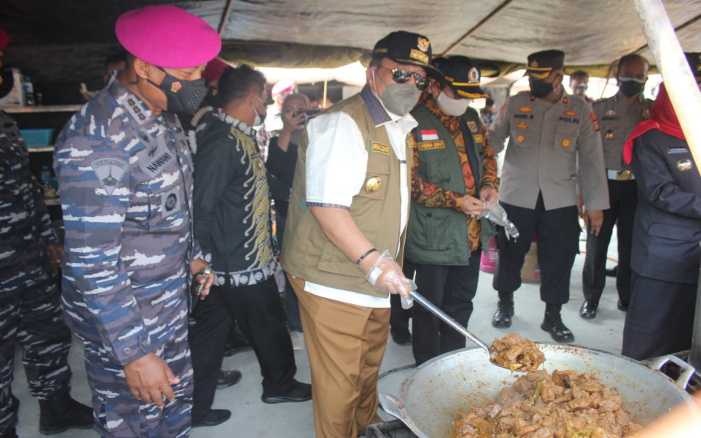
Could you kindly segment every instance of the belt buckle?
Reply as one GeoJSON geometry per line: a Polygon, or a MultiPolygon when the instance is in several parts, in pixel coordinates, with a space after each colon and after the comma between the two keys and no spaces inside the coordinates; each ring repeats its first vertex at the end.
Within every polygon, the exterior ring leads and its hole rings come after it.
{"type": "Polygon", "coordinates": [[[627,169],[625,170],[619,171],[617,175],[617,180],[620,181],[628,181],[632,179],[633,177],[632,171],[627,169]]]}

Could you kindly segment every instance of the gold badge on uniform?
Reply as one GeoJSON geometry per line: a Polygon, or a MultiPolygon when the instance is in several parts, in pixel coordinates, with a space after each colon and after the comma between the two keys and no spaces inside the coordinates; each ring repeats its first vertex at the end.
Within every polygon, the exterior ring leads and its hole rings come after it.
{"type": "Polygon", "coordinates": [[[610,140],[614,139],[615,135],[613,130],[608,130],[605,134],[605,136],[604,136],[606,140],[610,140]]]}
{"type": "Polygon", "coordinates": [[[686,160],[681,160],[677,161],[677,169],[682,172],[690,171],[692,169],[693,165],[692,161],[689,159],[684,159],[686,160]]]}
{"type": "Polygon", "coordinates": [[[484,135],[482,134],[476,134],[472,136],[475,143],[484,143],[484,135]]]}
{"type": "Polygon", "coordinates": [[[522,121],[518,123],[517,122],[516,127],[518,129],[526,129],[528,128],[528,124],[525,122],[522,121]]]}
{"type": "Polygon", "coordinates": [[[524,142],[526,138],[525,136],[521,135],[517,135],[515,138],[516,143],[520,144],[524,142]]]}
{"type": "Polygon", "coordinates": [[[467,121],[467,125],[471,133],[473,133],[473,134],[478,132],[478,127],[475,121],[469,120],[471,121],[467,121]]]}
{"type": "Polygon", "coordinates": [[[531,113],[533,110],[533,108],[529,106],[523,106],[519,108],[519,112],[526,113],[531,113]]]}
{"type": "Polygon", "coordinates": [[[370,193],[378,191],[381,187],[382,185],[382,181],[380,177],[372,177],[367,179],[365,186],[365,190],[370,193]]]}
{"type": "Polygon", "coordinates": [[[445,142],[441,140],[436,140],[434,141],[426,141],[418,142],[417,146],[419,151],[422,152],[428,151],[445,149],[446,147],[445,142]]]}
{"type": "Polygon", "coordinates": [[[375,152],[385,155],[389,155],[390,153],[390,146],[379,143],[373,142],[372,145],[372,151],[375,152]]]}
{"type": "Polygon", "coordinates": [[[567,117],[575,117],[577,116],[577,112],[572,110],[567,110],[569,111],[565,111],[564,115],[567,117]]]}
{"type": "Polygon", "coordinates": [[[572,140],[569,138],[563,138],[561,141],[561,147],[566,150],[571,150],[572,144],[572,140]]]}

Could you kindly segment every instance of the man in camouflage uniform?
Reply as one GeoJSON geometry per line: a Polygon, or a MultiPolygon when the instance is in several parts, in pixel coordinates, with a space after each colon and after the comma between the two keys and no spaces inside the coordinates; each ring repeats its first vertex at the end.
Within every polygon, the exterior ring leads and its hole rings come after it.
{"type": "MultiPolygon", "coordinates": [[[[31,393],[40,400],[40,432],[45,433],[59,433],[71,427],[90,427],[92,420],[91,409],[70,398],[70,371],[67,360],[71,341],[70,333],[63,320],[55,281],[51,273],[50,263],[57,264],[60,252],[56,235],[51,227],[51,220],[43,202],[42,192],[31,172],[28,153],[14,120],[0,111],[0,437],[14,437],[19,401],[12,395],[11,386],[13,378],[15,350],[18,342],[24,350],[23,360],[31,393]]],[[[2,65],[2,54],[5,44],[0,44],[0,68],[2,65]]],[[[6,41],[4,31],[0,30],[0,41],[6,41]]]]}
{"type": "MultiPolygon", "coordinates": [[[[78,112],[65,127],[56,144],[55,159],[66,233],[62,298],[69,325],[84,343],[86,369],[93,395],[96,427],[103,437],[177,437],[189,434],[192,402],[192,373],[187,328],[190,274],[201,272],[207,266],[192,236],[192,162],[186,136],[174,113],[194,113],[207,91],[200,77],[203,65],[219,53],[221,42],[217,33],[201,19],[173,6],[150,6],[123,14],[116,22],[117,39],[131,55],[128,68],[78,112]]],[[[206,295],[212,278],[200,277],[206,295]]]]}

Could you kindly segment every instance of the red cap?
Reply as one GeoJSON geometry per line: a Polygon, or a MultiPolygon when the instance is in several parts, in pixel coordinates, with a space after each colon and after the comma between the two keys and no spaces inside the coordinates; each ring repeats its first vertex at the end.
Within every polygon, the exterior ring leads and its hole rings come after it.
{"type": "Polygon", "coordinates": [[[8,46],[10,41],[10,37],[9,35],[4,29],[0,28],[0,50],[5,50],[8,46]]]}
{"type": "Polygon", "coordinates": [[[202,78],[207,82],[218,81],[226,70],[226,69],[231,67],[219,58],[213,58],[206,66],[202,74],[202,78]]]}
{"type": "Polygon", "coordinates": [[[189,68],[205,64],[216,56],[221,48],[221,40],[219,34],[204,20],[180,8],[169,5],[155,5],[129,11],[118,17],[115,27],[116,37],[124,48],[133,55],[151,64],[166,68],[189,68]]]}

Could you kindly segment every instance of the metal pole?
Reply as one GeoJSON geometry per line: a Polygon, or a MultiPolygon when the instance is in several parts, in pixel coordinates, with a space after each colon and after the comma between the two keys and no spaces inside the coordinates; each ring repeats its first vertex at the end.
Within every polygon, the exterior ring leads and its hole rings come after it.
{"type": "Polygon", "coordinates": [[[701,125],[698,121],[698,114],[701,114],[701,94],[684,56],[683,52],[668,16],[661,0],[634,0],[636,9],[640,17],[645,35],[656,62],[657,66],[663,77],[666,88],[697,166],[701,166],[701,125]]]}
{"type": "MultiPolygon", "coordinates": [[[[645,35],[656,62],[657,66],[663,77],[666,88],[686,138],[689,148],[696,163],[697,168],[701,170],[701,123],[697,122],[698,114],[701,114],[701,94],[684,56],[680,45],[668,16],[661,0],[634,0],[635,7],[640,17],[645,35]]],[[[701,292],[697,291],[697,301],[694,324],[694,331],[689,361],[695,368],[701,368],[701,292]]]]}

